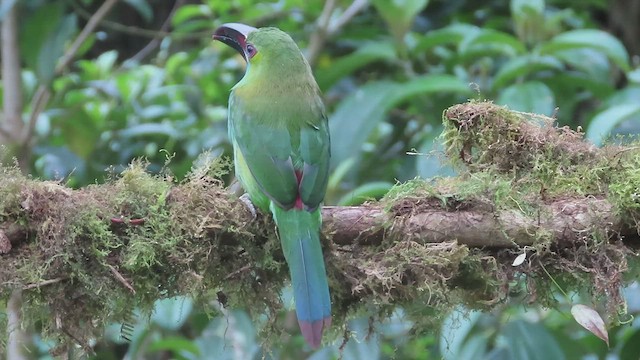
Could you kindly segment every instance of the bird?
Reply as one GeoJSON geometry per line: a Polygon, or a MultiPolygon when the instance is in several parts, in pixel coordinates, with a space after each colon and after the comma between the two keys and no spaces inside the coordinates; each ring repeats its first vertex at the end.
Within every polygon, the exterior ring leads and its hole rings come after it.
{"type": "Polygon", "coordinates": [[[331,303],[328,282],[320,239],[321,207],[326,192],[330,158],[330,141],[327,117],[319,88],[307,61],[294,40],[286,33],[274,27],[257,28],[239,23],[225,23],[215,30],[213,38],[237,50],[247,63],[244,76],[231,90],[228,106],[228,133],[233,146],[235,174],[251,202],[264,213],[271,213],[276,224],[281,245],[290,274],[298,322],[303,337],[312,348],[318,348],[322,341],[323,331],[331,326],[331,303]]]}

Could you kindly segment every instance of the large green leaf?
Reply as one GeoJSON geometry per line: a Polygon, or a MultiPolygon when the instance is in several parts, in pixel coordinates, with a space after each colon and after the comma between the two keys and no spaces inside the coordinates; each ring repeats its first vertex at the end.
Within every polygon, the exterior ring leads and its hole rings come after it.
{"type": "Polygon", "coordinates": [[[539,46],[537,50],[541,54],[554,54],[560,51],[576,48],[591,48],[605,53],[609,59],[623,70],[628,72],[630,69],[628,53],[621,41],[608,33],[600,30],[592,29],[580,29],[562,33],[554,37],[550,41],[539,46]]]}
{"type": "Polygon", "coordinates": [[[535,81],[531,81],[510,86],[503,90],[495,103],[508,106],[514,110],[542,114],[551,116],[555,110],[555,100],[553,92],[543,83],[535,81]]]}
{"type": "Polygon", "coordinates": [[[458,51],[462,59],[476,59],[482,56],[491,56],[504,55],[513,57],[520,54],[524,53],[526,50],[525,46],[516,38],[509,34],[493,30],[483,30],[465,38],[459,43],[458,51]]]}
{"type": "Polygon", "coordinates": [[[187,5],[180,6],[171,20],[173,26],[178,26],[190,20],[195,19],[201,17],[207,17],[211,15],[212,8],[208,6],[200,4],[185,4],[187,5]]]}
{"type": "Polygon", "coordinates": [[[611,107],[595,115],[588,126],[586,133],[586,138],[595,144],[600,146],[609,134],[619,125],[624,121],[636,117],[640,118],[640,104],[636,103],[629,103],[611,107]]]}
{"type": "Polygon", "coordinates": [[[615,66],[609,60],[606,54],[596,49],[588,48],[574,48],[556,52],[554,56],[556,59],[566,64],[566,68],[570,68],[576,72],[584,73],[588,77],[593,80],[603,84],[612,83],[615,81],[611,76],[612,70],[615,66]]]}
{"type": "Polygon", "coordinates": [[[532,13],[542,13],[545,8],[545,0],[510,0],[510,8],[513,16],[527,16],[532,13]]]}
{"type": "Polygon", "coordinates": [[[151,321],[163,328],[169,330],[176,330],[183,326],[190,314],[193,308],[193,302],[190,298],[182,296],[162,299],[156,301],[154,310],[151,316],[151,321]]]}
{"type": "Polygon", "coordinates": [[[545,0],[511,0],[510,3],[511,14],[515,32],[520,39],[527,44],[535,44],[545,37],[548,23],[545,18],[545,0]]]}
{"type": "Polygon", "coordinates": [[[386,81],[373,82],[362,87],[344,100],[338,107],[330,120],[330,124],[332,144],[332,155],[333,167],[346,159],[360,153],[362,145],[366,140],[371,132],[385,117],[387,111],[399,103],[419,94],[438,93],[444,92],[464,94],[469,94],[470,90],[467,84],[455,77],[446,75],[428,75],[415,78],[405,83],[386,81]]]}
{"type": "Polygon", "coordinates": [[[501,66],[500,68],[493,78],[493,90],[496,91],[519,78],[524,78],[539,71],[548,70],[560,71],[563,68],[562,63],[552,56],[541,56],[533,54],[525,54],[511,59],[501,66]]]}
{"type": "Polygon", "coordinates": [[[640,329],[636,329],[624,342],[620,351],[620,360],[634,360],[638,359],[638,355],[640,354],[640,329]]]}
{"type": "Polygon", "coordinates": [[[161,351],[170,351],[173,359],[187,359],[184,355],[191,354],[196,355],[200,355],[200,351],[198,347],[194,342],[183,337],[177,336],[168,336],[155,341],[156,342],[151,343],[147,349],[147,351],[151,353],[161,351]]]}
{"type": "Polygon", "coordinates": [[[442,177],[455,175],[455,171],[447,162],[444,158],[444,147],[442,143],[442,139],[439,136],[443,130],[441,125],[430,131],[418,149],[417,153],[412,155],[415,157],[416,174],[424,179],[432,178],[437,176],[442,177]]]}
{"type": "Polygon", "coordinates": [[[481,359],[487,344],[487,339],[481,336],[474,336],[472,333],[473,329],[482,319],[482,314],[477,311],[469,311],[461,308],[452,312],[445,318],[440,336],[439,343],[440,351],[444,360],[461,360],[474,359],[474,357],[469,357],[475,350],[475,358],[481,359]],[[474,338],[481,339],[475,342],[474,338]]]}
{"type": "Polygon", "coordinates": [[[551,359],[558,360],[562,360],[566,358],[558,343],[542,325],[521,320],[516,320],[508,323],[503,327],[502,335],[506,341],[506,348],[509,354],[509,359],[528,360],[547,360],[551,359]]]}
{"type": "Polygon", "coordinates": [[[138,13],[146,22],[150,22],[153,18],[153,10],[151,6],[147,0],[124,0],[124,2],[128,4],[134,8],[138,13]]]}
{"type": "Polygon", "coordinates": [[[631,71],[627,73],[627,77],[630,83],[640,84],[640,68],[638,68],[636,69],[631,71]]]}
{"type": "Polygon", "coordinates": [[[47,38],[39,52],[37,60],[36,72],[41,82],[47,84],[53,79],[55,69],[59,59],[63,55],[66,43],[76,31],[77,27],[77,18],[75,14],[71,14],[64,17],[57,28],[47,38]]]}
{"type": "Polygon", "coordinates": [[[387,41],[367,43],[354,52],[346,56],[341,57],[337,61],[330,63],[325,66],[321,64],[317,72],[316,79],[320,87],[323,91],[328,89],[338,81],[357,70],[369,64],[377,61],[390,60],[395,59],[396,55],[393,45],[387,41]]]}
{"type": "MultiPolygon", "coordinates": [[[[27,67],[32,69],[36,69],[43,44],[47,41],[59,26],[64,16],[64,2],[50,2],[39,7],[30,13],[23,15],[20,24],[20,37],[19,46],[22,57],[27,67]]],[[[55,58],[52,66],[55,66],[55,58]]]]}
{"type": "Polygon", "coordinates": [[[70,114],[61,125],[62,133],[66,146],[74,153],[87,161],[96,148],[100,135],[100,130],[98,126],[102,121],[93,119],[91,112],[98,112],[102,109],[94,109],[101,107],[99,103],[93,102],[83,104],[84,112],[74,109],[68,112],[70,114]]]}
{"type": "Polygon", "coordinates": [[[479,27],[473,25],[463,24],[454,24],[443,28],[431,31],[420,38],[414,50],[416,52],[427,52],[437,46],[450,44],[451,45],[456,45],[462,41],[465,37],[474,35],[482,31],[479,27]]]}

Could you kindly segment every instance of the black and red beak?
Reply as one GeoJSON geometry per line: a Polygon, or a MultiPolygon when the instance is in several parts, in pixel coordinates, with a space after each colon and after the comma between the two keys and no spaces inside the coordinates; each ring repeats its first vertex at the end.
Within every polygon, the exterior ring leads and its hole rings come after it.
{"type": "Polygon", "coordinates": [[[213,39],[220,41],[233,48],[241,54],[246,61],[248,61],[249,57],[247,50],[247,36],[253,31],[257,30],[256,28],[240,23],[227,23],[222,25],[214,32],[213,39]]]}

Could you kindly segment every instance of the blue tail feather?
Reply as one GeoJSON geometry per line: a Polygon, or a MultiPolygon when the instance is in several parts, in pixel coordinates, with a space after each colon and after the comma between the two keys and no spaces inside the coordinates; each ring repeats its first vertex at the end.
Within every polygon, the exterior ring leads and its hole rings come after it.
{"type": "Polygon", "coordinates": [[[320,345],[323,330],[330,326],[331,305],[327,279],[319,236],[321,221],[319,209],[313,212],[298,209],[284,210],[271,205],[274,217],[278,226],[283,250],[289,267],[296,307],[296,312],[301,330],[308,343],[315,348],[320,345]]]}

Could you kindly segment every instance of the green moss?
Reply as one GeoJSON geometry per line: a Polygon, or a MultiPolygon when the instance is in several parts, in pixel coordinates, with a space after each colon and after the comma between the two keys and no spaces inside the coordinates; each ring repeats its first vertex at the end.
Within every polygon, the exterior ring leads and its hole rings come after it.
{"type": "MultiPolygon", "coordinates": [[[[586,230],[576,242],[557,246],[556,235],[538,224],[555,216],[545,211],[553,201],[608,197],[620,218],[635,229],[640,229],[640,151],[638,146],[596,148],[584,142],[580,133],[552,126],[550,119],[511,111],[488,103],[473,102],[450,108],[444,115],[446,152],[459,174],[456,178],[416,179],[395,186],[378,205],[389,214],[384,240],[377,246],[348,245],[325,252],[332,297],[334,324],[344,324],[354,315],[373,313],[372,321],[382,320],[400,305],[416,324],[416,332],[433,329],[450,309],[461,304],[474,309],[489,309],[514,295],[553,307],[560,287],[564,292],[592,289],[584,296],[608,301],[611,310],[624,308],[619,291],[630,258],[637,267],[630,251],[598,225],[586,230]],[[472,249],[455,241],[433,244],[419,234],[390,235],[409,217],[436,209],[447,212],[475,211],[496,218],[509,213],[528,227],[514,236],[527,237],[527,246],[519,247],[517,238],[510,249],[472,249]],[[523,265],[513,267],[510,262],[524,251],[529,256],[523,265]]],[[[212,311],[207,304],[213,298],[223,299],[227,308],[244,307],[256,318],[266,313],[270,316],[262,332],[269,339],[282,332],[277,313],[283,308],[279,292],[289,277],[273,222],[265,215],[252,220],[246,207],[227,191],[220,179],[227,174],[230,162],[204,154],[183,182],[176,183],[170,174],[149,175],[144,162],[135,162],[125,171],[104,184],[73,191],[55,182],[39,182],[24,177],[16,169],[0,169],[0,216],[4,222],[28,227],[21,244],[15,244],[0,273],[5,295],[12,288],[25,286],[25,322],[39,323],[45,333],[55,338],[69,335],[84,343],[106,323],[128,319],[134,307],[148,312],[157,299],[180,294],[192,296],[199,307],[212,311]]],[[[347,329],[336,325],[331,331],[336,334],[347,329]]]]}

